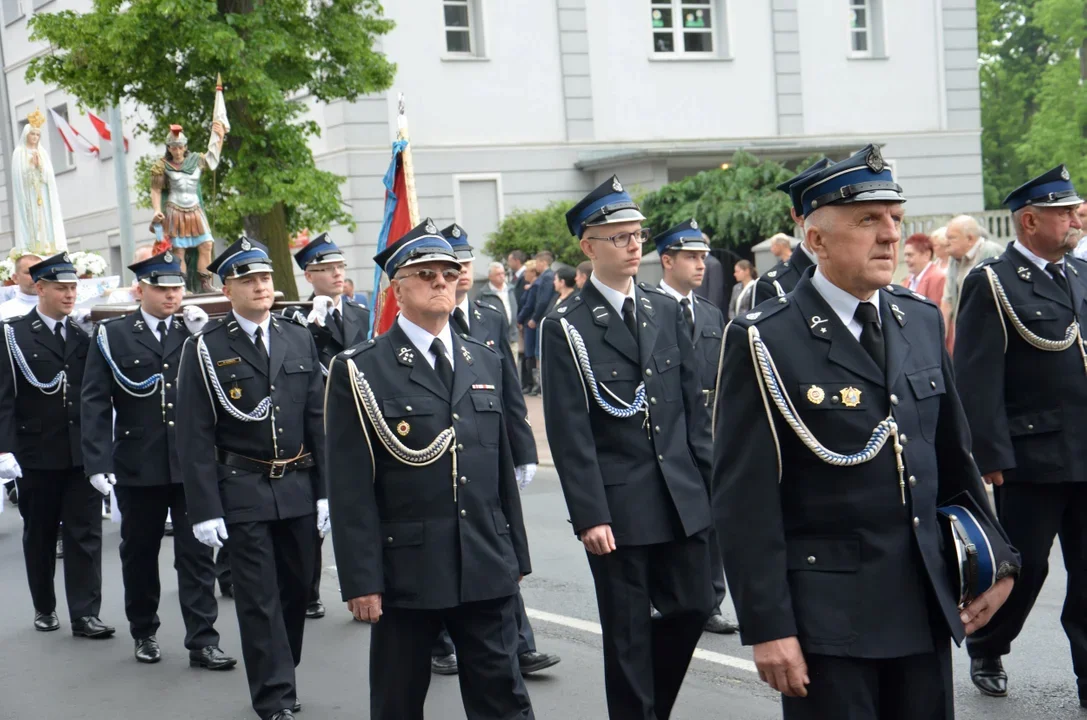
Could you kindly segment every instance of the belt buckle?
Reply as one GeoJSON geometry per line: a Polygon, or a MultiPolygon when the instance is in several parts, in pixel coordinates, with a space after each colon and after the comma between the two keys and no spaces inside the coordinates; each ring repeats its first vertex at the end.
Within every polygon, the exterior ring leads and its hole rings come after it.
{"type": "Polygon", "coordinates": [[[270,479],[282,479],[284,476],[289,463],[286,461],[272,461],[270,464],[270,479]]]}

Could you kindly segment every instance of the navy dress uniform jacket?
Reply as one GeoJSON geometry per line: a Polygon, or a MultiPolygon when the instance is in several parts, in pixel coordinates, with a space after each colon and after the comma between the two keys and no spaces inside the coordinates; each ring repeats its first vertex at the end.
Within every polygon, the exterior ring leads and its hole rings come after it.
{"type": "Polygon", "coordinates": [[[1018,318],[1031,333],[1049,340],[1062,340],[1073,321],[1087,319],[1087,262],[1066,255],[1065,272],[1071,293],[1071,298],[1049,276],[1010,245],[1003,255],[977,266],[965,279],[956,327],[955,366],[964,407],[973,432],[973,454],[981,472],[1004,471],[1005,482],[1087,482],[1087,459],[1082,434],[1087,424],[1087,382],[1084,356],[1077,342],[1060,352],[1040,350],[1026,342],[994,300],[986,269],[994,272],[1018,318]]]}
{"type": "Polygon", "coordinates": [[[481,300],[477,300],[472,303],[468,334],[501,354],[502,361],[503,381],[506,390],[503,396],[505,404],[505,417],[514,463],[517,467],[538,462],[537,450],[532,429],[529,423],[527,409],[517,372],[517,363],[508,340],[509,330],[505,314],[501,309],[481,300]]]}
{"type": "Polygon", "coordinates": [[[185,491],[192,524],[223,517],[227,523],[262,522],[315,514],[315,501],[326,496],[321,465],[324,455],[323,401],[324,385],[316,347],[307,328],[273,315],[269,328],[270,364],[265,364],[254,345],[232,314],[208,322],[204,329],[185,342],[179,379],[178,421],[185,430],[178,434],[178,449],[183,462],[185,491]],[[263,398],[270,397],[275,415],[257,423],[238,420],[227,412],[206,383],[197,352],[197,341],[202,338],[209,352],[216,376],[228,398],[241,412],[251,412],[263,398]],[[219,463],[216,451],[224,451],[261,461],[288,460],[310,452],[317,464],[311,468],[287,472],[283,478],[271,479],[268,473],[251,472],[219,463]]]}
{"type": "Polygon", "coordinates": [[[548,441],[556,451],[555,461],[575,534],[602,524],[610,524],[617,545],[649,545],[692,536],[710,525],[708,492],[711,469],[711,446],[700,382],[701,366],[676,299],[643,283],[636,288],[638,340],[634,341],[623,320],[591,282],[548,316],[542,326],[543,340],[542,382],[548,441]],[[645,381],[650,411],[621,420],[603,411],[586,388],[561,323],[563,318],[580,332],[601,394],[615,405],[604,387],[629,404],[637,386],[645,381]]]}
{"type": "Polygon", "coordinates": [[[700,383],[703,405],[708,408],[712,408],[716,389],[721,345],[724,335],[725,321],[721,310],[710,302],[696,296],[694,311],[694,330],[693,343],[701,365],[700,376],[700,383]]]}
{"type": "Polygon", "coordinates": [[[773,268],[762,275],[756,280],[754,303],[758,304],[782,294],[792,292],[807,269],[815,265],[799,243],[794,249],[789,260],[779,262],[773,268]]]}
{"type": "Polygon", "coordinates": [[[89,344],[88,335],[68,319],[64,319],[66,339],[63,347],[35,309],[24,315],[4,323],[14,331],[14,338],[37,381],[48,383],[61,371],[67,373],[67,390],[59,389],[50,396],[29,384],[8,349],[7,342],[0,337],[0,447],[5,452],[13,452],[22,469],[59,470],[82,466],[80,395],[89,344]]]}
{"type": "MultiPolygon", "coordinates": [[[[729,585],[732,589],[744,645],[797,636],[805,653],[883,659],[930,652],[940,635],[962,641],[964,633],[941,547],[936,507],[965,491],[993,520],[978,471],[970,455],[970,435],[943,344],[942,317],[934,305],[898,285],[878,291],[888,370],[884,374],[826,303],[807,276],[788,297],[771,301],[734,320],[726,334],[715,413],[713,509],[729,585]],[[854,467],[832,467],[803,444],[772,401],[763,399],[753,362],[748,331],[754,326],[762,338],[801,420],[824,447],[843,454],[863,450],[877,424],[892,414],[899,427],[904,464],[901,489],[892,439],[871,461],[854,467]]],[[[1005,536],[994,541],[995,565],[1020,564],[1005,536]]]]}
{"type": "Polygon", "coordinates": [[[82,447],[86,474],[114,473],[119,485],[146,486],[177,484],[183,482],[177,446],[177,380],[183,344],[190,334],[182,321],[170,318],[164,345],[147,325],[140,311],[101,323],[107,334],[111,356],[121,373],[131,381],[141,382],[160,372],[163,376],[165,399],[160,386],[148,396],[138,397],[127,392],[114,377],[95,336],[91,338],[81,397],[83,434],[82,447]]]}
{"type": "MultiPolygon", "coordinates": [[[[347,296],[341,296],[341,313],[343,320],[343,333],[330,316],[326,316],[324,328],[316,323],[309,323],[307,327],[313,336],[322,366],[327,369],[335,356],[344,350],[365,341],[370,333],[370,311],[347,296]]],[[[302,307],[290,307],[283,312],[283,316],[289,316],[296,310],[304,316],[308,313],[302,307]]]]}
{"type": "Polygon", "coordinates": [[[518,578],[531,572],[528,544],[504,419],[505,395],[510,391],[499,354],[478,341],[453,334],[454,384],[451,394],[397,323],[386,333],[337,357],[329,374],[326,415],[329,428],[327,466],[333,538],[343,599],[381,593],[384,606],[428,610],[452,608],[461,604],[511,596],[518,592],[518,578]],[[400,442],[415,451],[427,447],[443,430],[454,428],[456,455],[446,450],[430,465],[419,467],[406,464],[386,450],[365,411],[356,406],[347,363],[353,363],[372,388],[382,420],[400,442]]]}

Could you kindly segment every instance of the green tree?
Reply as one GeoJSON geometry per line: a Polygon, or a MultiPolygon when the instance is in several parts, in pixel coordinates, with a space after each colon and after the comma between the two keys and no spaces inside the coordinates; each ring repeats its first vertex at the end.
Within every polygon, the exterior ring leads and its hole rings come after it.
{"type": "Polygon", "coordinates": [[[575,266],[585,259],[577,239],[571,236],[565,220],[565,213],[575,205],[574,201],[553,201],[544,208],[535,210],[517,209],[506,216],[496,231],[489,236],[483,250],[492,257],[503,261],[513,250],[520,250],[531,256],[539,251],[550,250],[557,261],[575,266]]]}
{"type": "Polygon", "coordinates": [[[231,128],[217,173],[205,177],[202,190],[215,234],[232,238],[242,231],[268,245],[276,268],[275,283],[290,298],[298,297],[290,262],[289,235],[303,228],[322,230],[334,222],[354,227],[352,216],[340,198],[341,177],[317,168],[307,141],[320,132],[317,124],[304,116],[310,101],[349,100],[390,87],[396,66],[374,48],[375,41],[394,27],[377,0],[94,0],[91,11],[81,14],[70,11],[36,15],[31,22],[31,39],[48,41],[52,51],[32,61],[26,76],[66,89],[84,106],[102,108],[127,100],[138,104],[142,110],[136,130],[164,143],[170,123],[182,124],[194,151],[207,146],[217,73],[222,73],[231,128]]]}

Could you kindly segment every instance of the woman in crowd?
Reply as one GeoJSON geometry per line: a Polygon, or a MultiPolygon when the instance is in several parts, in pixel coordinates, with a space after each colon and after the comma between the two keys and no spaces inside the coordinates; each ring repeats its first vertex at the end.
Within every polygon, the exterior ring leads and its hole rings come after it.
{"type": "Polygon", "coordinates": [[[734,277],[740,287],[739,292],[734,295],[734,299],[729,309],[728,316],[730,320],[736,317],[739,313],[748,311],[755,305],[755,286],[758,276],[758,272],[750,261],[743,259],[734,264],[734,277]]]}

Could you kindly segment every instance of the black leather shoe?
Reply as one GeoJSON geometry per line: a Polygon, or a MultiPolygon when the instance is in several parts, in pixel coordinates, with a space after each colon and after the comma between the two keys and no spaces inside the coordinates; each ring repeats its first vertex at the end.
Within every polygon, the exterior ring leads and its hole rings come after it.
{"type": "Polygon", "coordinates": [[[136,639],[134,655],[136,660],[141,663],[152,664],[159,662],[161,659],[161,652],[160,647],[155,636],[148,636],[150,637],[136,639]]]}
{"type": "Polygon", "coordinates": [[[710,615],[704,626],[705,631],[718,634],[735,634],[739,629],[739,625],[728,620],[721,614],[710,615]]]}
{"type": "Polygon", "coordinates": [[[431,669],[434,674],[443,675],[456,675],[458,672],[458,665],[456,653],[443,656],[433,656],[431,660],[431,669]]]}
{"type": "Polygon", "coordinates": [[[38,612],[35,614],[34,625],[36,630],[44,632],[54,631],[59,629],[60,625],[58,617],[55,612],[46,613],[38,612]]]}
{"type": "Polygon", "coordinates": [[[288,709],[283,710],[279,711],[270,716],[268,720],[294,720],[295,717],[292,711],[288,709]]]}
{"type": "Polygon", "coordinates": [[[103,639],[112,636],[115,632],[115,628],[104,624],[100,619],[94,616],[87,616],[72,622],[72,635],[78,637],[84,637],[94,639],[103,639]]]}
{"type": "Polygon", "coordinates": [[[1007,675],[1002,665],[1001,657],[993,657],[971,658],[970,673],[971,679],[974,684],[983,694],[993,697],[1007,697],[1007,675]]]}
{"type": "Polygon", "coordinates": [[[58,538],[56,545],[56,559],[64,559],[64,548],[62,539],[58,538]]]}
{"type": "Polygon", "coordinates": [[[292,707],[292,711],[295,713],[301,712],[302,706],[300,701],[297,697],[292,707]]]}
{"type": "Polygon", "coordinates": [[[528,675],[553,666],[561,662],[561,658],[555,655],[531,651],[519,655],[519,664],[522,675],[528,675]]]}
{"type": "Polygon", "coordinates": [[[198,651],[189,651],[190,667],[200,667],[212,670],[225,670],[230,669],[236,666],[237,660],[227,655],[217,646],[210,645],[205,647],[198,651]]]}
{"type": "Polygon", "coordinates": [[[317,619],[325,617],[326,611],[322,602],[318,599],[308,604],[306,611],[306,618],[311,619],[317,619]]]}
{"type": "Polygon", "coordinates": [[[220,592],[223,597],[234,599],[234,592],[232,584],[228,584],[226,585],[220,585],[220,592]]]}

